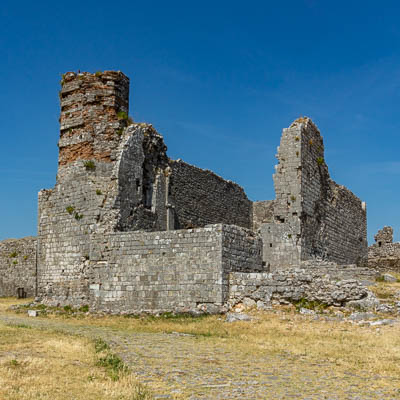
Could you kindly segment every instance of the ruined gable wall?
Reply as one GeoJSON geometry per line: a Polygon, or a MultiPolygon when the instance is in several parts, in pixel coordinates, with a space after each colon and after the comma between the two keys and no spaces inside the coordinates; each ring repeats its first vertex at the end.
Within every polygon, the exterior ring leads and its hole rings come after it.
{"type": "Polygon", "coordinates": [[[17,288],[23,288],[26,293],[27,297],[34,297],[36,286],[36,237],[26,237],[19,239],[8,239],[0,242],[0,297],[13,296],[17,296],[17,288]]]}
{"type": "Polygon", "coordinates": [[[365,207],[360,200],[346,188],[335,183],[330,178],[327,166],[324,159],[324,150],[322,138],[317,128],[308,118],[303,121],[295,122],[301,128],[301,168],[302,190],[301,194],[302,202],[302,229],[301,233],[302,245],[302,261],[315,257],[326,259],[342,264],[357,263],[366,258],[367,253],[366,224],[366,212],[365,207]]]}
{"type": "Polygon", "coordinates": [[[175,223],[175,229],[179,229],[193,227],[202,227],[208,224],[222,223],[225,224],[233,224],[250,229],[252,226],[252,203],[247,197],[243,189],[238,185],[230,181],[227,181],[210,171],[201,169],[181,161],[175,161],[171,160],[170,165],[171,169],[169,201],[174,207],[175,223]]]}

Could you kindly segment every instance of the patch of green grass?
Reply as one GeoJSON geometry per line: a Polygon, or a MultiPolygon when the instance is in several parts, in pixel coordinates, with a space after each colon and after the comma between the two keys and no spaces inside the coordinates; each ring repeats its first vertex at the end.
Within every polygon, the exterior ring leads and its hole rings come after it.
{"type": "Polygon", "coordinates": [[[324,159],[322,157],[318,157],[317,160],[318,165],[322,165],[324,163],[324,159]]]}
{"type": "Polygon", "coordinates": [[[21,365],[20,362],[19,363],[16,359],[12,359],[11,361],[10,359],[9,365],[12,367],[17,367],[21,365]]]}
{"type": "Polygon", "coordinates": [[[117,118],[120,120],[128,120],[128,118],[129,118],[127,113],[123,111],[121,111],[117,113],[117,118]]]}
{"type": "Polygon", "coordinates": [[[96,190],[96,195],[102,195],[102,191],[99,189],[96,190]]]}
{"type": "Polygon", "coordinates": [[[96,166],[94,161],[92,160],[86,160],[88,161],[84,161],[83,164],[87,171],[88,170],[95,170],[96,166]]]}
{"type": "Polygon", "coordinates": [[[72,215],[73,211],[74,213],[75,207],[71,205],[66,207],[66,212],[67,210],[68,214],[72,215]]]}
{"type": "Polygon", "coordinates": [[[13,327],[25,329],[32,329],[32,327],[28,325],[24,324],[19,324],[15,325],[12,325],[13,327]]]}
{"type": "Polygon", "coordinates": [[[95,340],[95,352],[98,353],[108,350],[109,350],[109,346],[103,339],[99,338],[95,340]]]}
{"type": "Polygon", "coordinates": [[[79,310],[81,312],[85,312],[85,313],[89,311],[89,307],[88,305],[84,305],[80,307],[79,310]]]}
{"type": "Polygon", "coordinates": [[[324,310],[328,307],[328,305],[319,301],[315,300],[311,301],[307,299],[303,298],[300,299],[300,300],[294,303],[297,312],[298,311],[299,312],[301,308],[303,308],[320,312],[324,310]]]}
{"type": "Polygon", "coordinates": [[[102,71],[96,71],[95,75],[96,77],[100,77],[102,75],[102,71]]]}
{"type": "Polygon", "coordinates": [[[81,220],[83,218],[83,214],[76,213],[75,212],[74,217],[76,220],[81,220]]]}
{"type": "Polygon", "coordinates": [[[73,309],[70,305],[67,305],[63,307],[63,310],[68,313],[70,313],[74,310],[73,309]]]}
{"type": "Polygon", "coordinates": [[[18,254],[15,250],[14,252],[10,253],[9,258],[14,258],[18,256],[18,254]]]}

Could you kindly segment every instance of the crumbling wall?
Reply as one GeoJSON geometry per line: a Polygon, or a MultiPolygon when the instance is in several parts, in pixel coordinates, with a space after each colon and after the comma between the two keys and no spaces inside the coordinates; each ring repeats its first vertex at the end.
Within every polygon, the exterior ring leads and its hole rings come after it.
{"type": "Polygon", "coordinates": [[[227,181],[210,171],[201,169],[179,160],[175,161],[171,160],[170,163],[171,171],[169,200],[174,208],[175,224],[175,229],[195,227],[202,227],[208,224],[222,223],[225,224],[233,224],[250,229],[252,228],[252,203],[247,197],[243,189],[238,185],[230,181],[227,181]]]}
{"type": "Polygon", "coordinates": [[[61,112],[60,121],[59,166],[66,165],[77,160],[95,160],[103,162],[110,162],[116,159],[116,144],[119,140],[118,132],[125,128],[128,121],[129,99],[129,80],[123,73],[114,71],[105,71],[97,74],[66,72],[61,82],[62,88],[60,92],[61,112]]]}
{"type": "Polygon", "coordinates": [[[376,243],[368,247],[368,266],[383,272],[389,271],[400,272],[400,243],[393,243],[393,227],[386,226],[378,232],[374,237],[376,243]]]}
{"type": "Polygon", "coordinates": [[[296,268],[290,268],[270,273],[251,273],[235,272],[230,274],[229,279],[230,283],[228,304],[230,309],[239,304],[249,307],[256,307],[260,309],[276,304],[286,304],[299,301],[303,299],[310,301],[317,301],[327,305],[342,306],[351,301],[359,300],[368,296],[369,291],[363,282],[373,281],[376,273],[367,268],[361,268],[355,265],[344,266],[329,262],[308,261],[302,263],[296,268]]]}
{"type": "Polygon", "coordinates": [[[318,129],[309,118],[299,118],[288,129],[284,129],[277,155],[278,163],[274,177],[276,200],[269,206],[273,208],[271,222],[261,223],[260,231],[264,242],[264,260],[272,271],[297,265],[301,261],[315,258],[333,261],[340,264],[360,263],[366,260],[367,254],[366,223],[366,206],[352,192],[331,180],[324,158],[324,147],[322,137],[318,129]]]}
{"type": "Polygon", "coordinates": [[[117,165],[119,190],[115,205],[119,212],[119,217],[116,230],[123,231],[141,230],[152,231],[161,231],[167,229],[167,200],[169,170],[166,149],[162,136],[158,134],[152,126],[147,124],[133,124],[127,128],[125,134],[128,138],[124,145],[117,165]]]}
{"type": "Polygon", "coordinates": [[[340,264],[359,263],[367,259],[367,244],[366,213],[365,204],[345,187],[337,184],[331,180],[324,158],[324,150],[322,138],[317,128],[310,119],[298,123],[301,129],[302,183],[302,259],[304,260],[315,257],[330,260],[340,264]]]}
{"type": "Polygon", "coordinates": [[[27,297],[34,297],[36,288],[36,237],[26,237],[19,239],[8,239],[0,242],[0,297],[13,296],[17,296],[17,289],[22,287],[27,297]]]}
{"type": "Polygon", "coordinates": [[[275,172],[273,176],[276,198],[273,202],[268,204],[268,212],[271,208],[271,215],[268,216],[269,221],[265,223],[261,223],[260,232],[263,238],[263,259],[267,267],[272,271],[283,268],[287,268],[300,262],[301,249],[301,221],[300,219],[302,207],[301,200],[301,130],[297,125],[283,130],[283,132],[277,154],[278,163],[275,167],[275,172]]]}

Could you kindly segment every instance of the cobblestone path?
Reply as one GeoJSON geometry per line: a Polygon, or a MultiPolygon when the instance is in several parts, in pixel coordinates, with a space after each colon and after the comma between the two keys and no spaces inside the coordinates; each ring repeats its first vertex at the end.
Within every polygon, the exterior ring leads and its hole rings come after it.
{"type": "Polygon", "coordinates": [[[243,399],[247,400],[256,399],[341,399],[365,400],[374,399],[400,399],[399,379],[393,378],[393,387],[387,390],[374,388],[373,384],[377,377],[361,374],[357,375],[335,372],[334,364],[328,363],[315,364],[299,359],[295,359],[289,355],[277,355],[270,351],[256,355],[233,349],[232,345],[228,346],[226,339],[220,339],[180,334],[139,333],[94,326],[70,324],[64,321],[0,314],[0,322],[13,325],[23,324],[38,328],[55,330],[77,335],[82,335],[92,338],[101,338],[107,342],[115,353],[119,355],[141,381],[154,391],[156,399],[172,399],[179,395],[190,400],[219,399],[243,399]]]}

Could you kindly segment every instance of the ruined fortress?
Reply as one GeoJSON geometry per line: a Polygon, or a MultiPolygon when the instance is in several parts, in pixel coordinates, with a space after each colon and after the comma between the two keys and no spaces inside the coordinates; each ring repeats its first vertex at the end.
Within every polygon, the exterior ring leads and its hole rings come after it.
{"type": "Polygon", "coordinates": [[[298,300],[303,297],[337,305],[366,296],[365,288],[355,278],[367,278],[372,272],[365,266],[368,255],[365,204],[351,192],[331,179],[325,162],[323,140],[317,127],[309,118],[300,118],[283,131],[277,154],[278,163],[273,176],[276,196],[274,200],[251,202],[240,186],[211,172],[168,157],[162,136],[149,124],[133,122],[128,116],[129,102],[129,79],[121,72],[105,71],[97,74],[68,72],[63,77],[60,95],[61,108],[58,170],[55,188],[40,191],[38,203],[38,237],[0,242],[0,296],[15,295],[18,289],[46,304],[79,306],[88,304],[91,310],[128,313],[173,311],[182,312],[222,312],[241,302],[262,308],[271,303],[298,300]]]}

